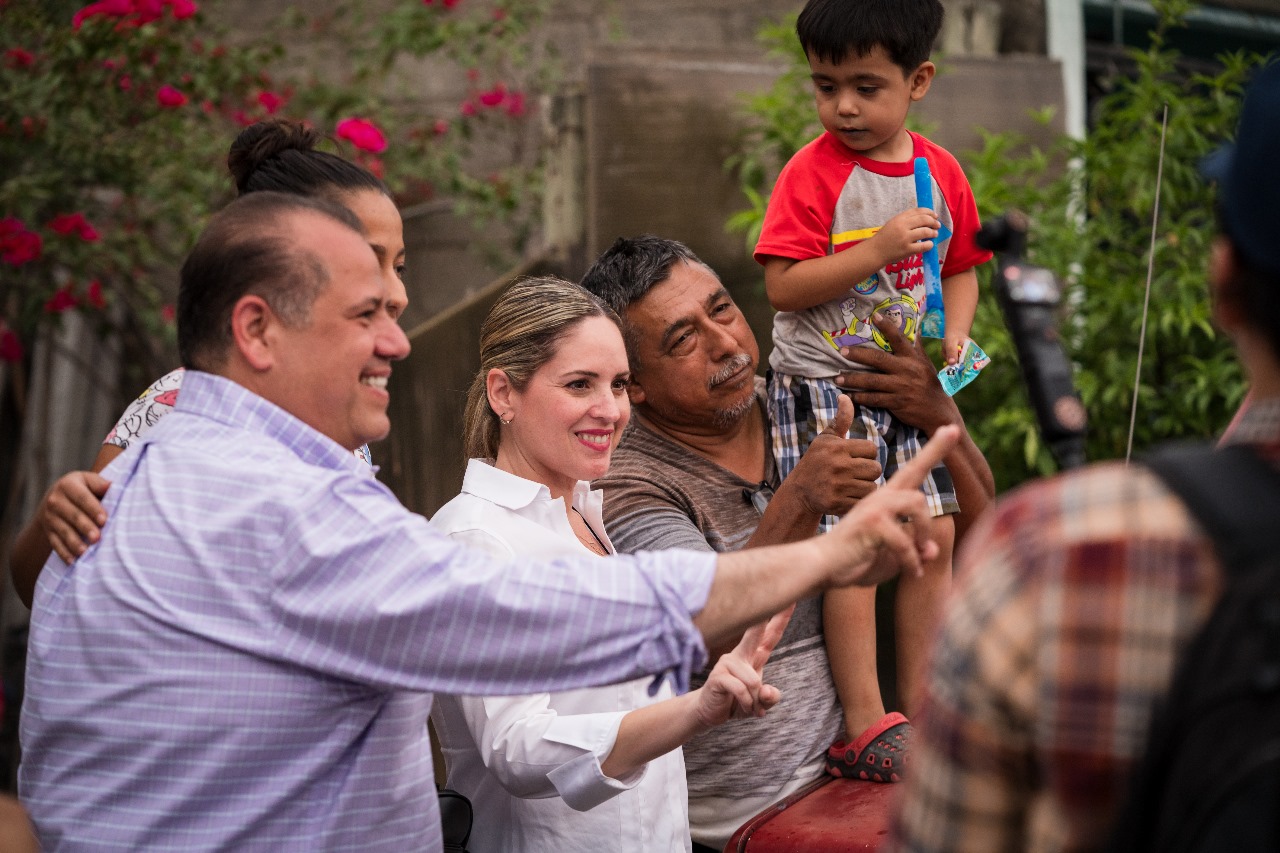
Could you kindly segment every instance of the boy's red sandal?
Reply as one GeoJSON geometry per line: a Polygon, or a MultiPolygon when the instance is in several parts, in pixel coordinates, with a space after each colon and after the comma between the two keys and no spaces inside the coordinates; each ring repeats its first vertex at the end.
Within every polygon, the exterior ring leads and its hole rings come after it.
{"type": "Polygon", "coordinates": [[[837,741],[829,748],[826,759],[827,774],[837,777],[889,783],[902,781],[905,770],[907,749],[911,728],[908,719],[900,713],[894,712],[886,715],[867,729],[856,739],[849,743],[837,741]]]}

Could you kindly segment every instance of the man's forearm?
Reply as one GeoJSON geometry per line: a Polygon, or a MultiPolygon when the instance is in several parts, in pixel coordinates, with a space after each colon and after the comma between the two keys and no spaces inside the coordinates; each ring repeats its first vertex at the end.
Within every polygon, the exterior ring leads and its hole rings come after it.
{"type": "MultiPolygon", "coordinates": [[[[944,459],[952,480],[956,498],[960,511],[955,519],[955,540],[957,545],[974,522],[994,501],[996,491],[993,474],[984,455],[973,440],[967,429],[962,429],[960,439],[956,446],[944,459]]],[[[935,409],[936,417],[917,425],[928,436],[932,436],[937,429],[949,423],[963,427],[963,421],[954,399],[946,398],[946,405],[940,405],[935,409]]]]}
{"type": "Polygon", "coordinates": [[[978,517],[990,507],[995,497],[994,477],[985,457],[966,431],[955,449],[944,460],[951,475],[960,512],[955,519],[955,543],[959,544],[978,517]]]}
{"type": "Polygon", "coordinates": [[[763,621],[797,600],[814,595],[822,589],[830,573],[826,555],[814,538],[803,541],[769,547],[753,548],[718,555],[716,573],[704,608],[693,621],[702,634],[708,649],[734,644],[747,627],[763,621]]]}
{"type": "Polygon", "coordinates": [[[10,570],[12,582],[20,600],[28,609],[32,606],[35,588],[41,569],[53,550],[44,527],[37,516],[17,535],[10,556],[10,570]]]}

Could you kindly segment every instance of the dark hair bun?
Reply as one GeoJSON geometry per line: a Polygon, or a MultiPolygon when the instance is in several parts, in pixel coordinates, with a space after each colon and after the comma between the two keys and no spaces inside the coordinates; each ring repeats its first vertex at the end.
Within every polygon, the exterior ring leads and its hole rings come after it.
{"type": "Polygon", "coordinates": [[[239,194],[248,193],[250,179],[265,162],[287,151],[311,151],[323,137],[314,128],[297,121],[285,119],[270,119],[248,126],[236,137],[229,150],[227,163],[239,194]]]}

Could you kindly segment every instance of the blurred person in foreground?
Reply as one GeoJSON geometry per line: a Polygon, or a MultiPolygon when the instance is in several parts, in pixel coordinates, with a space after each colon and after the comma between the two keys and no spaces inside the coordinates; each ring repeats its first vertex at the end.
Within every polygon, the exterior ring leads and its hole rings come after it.
{"type": "MultiPolygon", "coordinates": [[[[1143,751],[1154,705],[1168,688],[1179,654],[1203,623],[1219,596],[1223,570],[1213,545],[1179,499],[1147,467],[1105,463],[1021,488],[980,523],[963,549],[957,583],[934,648],[925,706],[912,744],[912,767],[886,851],[1088,851],[1100,849],[1124,799],[1133,767],[1143,751]]],[[[1280,242],[1274,235],[1280,223],[1280,162],[1273,154],[1280,131],[1280,64],[1259,71],[1246,95],[1236,143],[1205,162],[1205,175],[1218,180],[1219,233],[1214,240],[1208,276],[1215,321],[1233,342],[1250,382],[1251,400],[1224,441],[1248,446],[1280,468],[1280,242]]],[[[1206,790],[1222,780],[1205,779],[1206,790]]]]}

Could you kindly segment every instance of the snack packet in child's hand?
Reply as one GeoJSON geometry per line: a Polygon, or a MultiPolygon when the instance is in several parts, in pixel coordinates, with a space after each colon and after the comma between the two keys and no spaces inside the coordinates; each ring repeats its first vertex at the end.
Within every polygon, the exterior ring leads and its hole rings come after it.
{"type": "Polygon", "coordinates": [[[968,338],[955,365],[946,366],[938,372],[938,378],[947,394],[951,396],[974,380],[980,371],[990,363],[990,357],[972,340],[968,338]]]}

